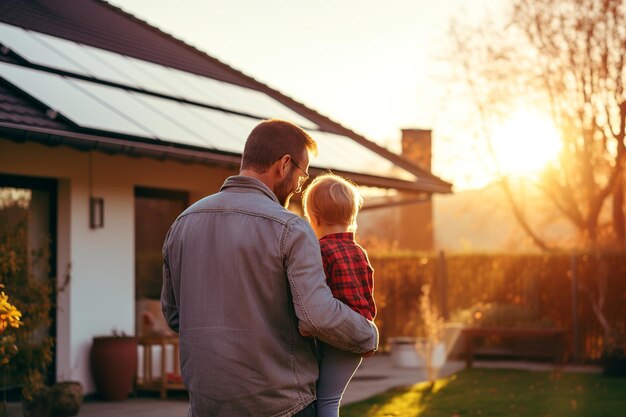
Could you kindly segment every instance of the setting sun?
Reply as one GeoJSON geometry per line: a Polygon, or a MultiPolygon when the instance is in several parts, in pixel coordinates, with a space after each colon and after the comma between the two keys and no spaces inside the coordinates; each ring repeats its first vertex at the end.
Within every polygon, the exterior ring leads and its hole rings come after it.
{"type": "Polygon", "coordinates": [[[556,159],[561,149],[561,144],[558,132],[552,121],[546,116],[536,111],[523,110],[515,113],[501,124],[492,129],[493,146],[494,152],[503,175],[528,176],[536,173],[546,166],[546,164],[556,159]]]}

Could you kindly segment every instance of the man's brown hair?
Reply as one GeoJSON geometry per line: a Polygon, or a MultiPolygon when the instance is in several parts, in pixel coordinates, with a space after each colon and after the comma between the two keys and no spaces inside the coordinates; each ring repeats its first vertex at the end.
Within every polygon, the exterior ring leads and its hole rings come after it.
{"type": "Polygon", "coordinates": [[[302,129],[294,124],[287,121],[276,119],[271,119],[263,121],[256,126],[248,136],[243,152],[241,164],[241,169],[251,169],[258,172],[264,172],[274,163],[285,155],[290,155],[296,163],[301,163],[300,158],[305,148],[316,156],[317,152],[317,145],[313,138],[306,132],[302,129]]]}

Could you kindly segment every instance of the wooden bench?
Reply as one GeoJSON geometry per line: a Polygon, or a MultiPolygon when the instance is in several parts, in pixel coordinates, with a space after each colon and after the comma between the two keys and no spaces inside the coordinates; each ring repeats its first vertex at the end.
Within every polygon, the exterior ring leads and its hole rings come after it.
{"type": "Polygon", "coordinates": [[[186,390],[180,374],[179,357],[179,340],[177,335],[171,336],[144,336],[139,338],[139,346],[143,346],[142,374],[137,376],[136,390],[145,390],[158,391],[162,399],[167,398],[167,390],[186,390]],[[159,367],[160,371],[158,375],[153,371],[153,357],[156,346],[160,347],[160,365],[159,367]],[[169,362],[173,363],[173,368],[172,372],[168,372],[167,363],[169,362]],[[168,354],[170,358],[168,362],[168,354]]]}
{"type": "Polygon", "coordinates": [[[554,340],[554,348],[553,352],[555,363],[559,364],[564,362],[564,355],[565,339],[567,332],[564,328],[546,328],[486,327],[470,327],[462,329],[462,333],[465,340],[466,368],[472,368],[473,360],[475,353],[475,342],[477,338],[496,336],[506,339],[545,339],[550,338],[554,340]]]}

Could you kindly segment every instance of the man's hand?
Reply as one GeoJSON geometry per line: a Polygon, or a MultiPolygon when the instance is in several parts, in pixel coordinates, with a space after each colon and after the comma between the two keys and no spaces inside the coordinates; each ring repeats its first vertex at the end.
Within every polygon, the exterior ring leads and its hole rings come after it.
{"type": "Polygon", "coordinates": [[[305,325],[307,324],[300,321],[298,324],[300,334],[304,337],[308,337],[313,335],[312,334],[309,330],[309,328],[305,325]]]}

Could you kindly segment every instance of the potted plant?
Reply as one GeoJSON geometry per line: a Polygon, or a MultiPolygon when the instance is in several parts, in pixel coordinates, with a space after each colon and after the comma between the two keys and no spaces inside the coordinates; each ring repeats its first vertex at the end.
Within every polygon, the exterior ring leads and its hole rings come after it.
{"type": "Polygon", "coordinates": [[[130,393],[134,378],[136,374],[137,362],[138,338],[114,331],[112,336],[98,336],[93,338],[93,342],[90,354],[90,363],[95,385],[99,395],[102,399],[112,401],[122,401],[126,399],[130,393]]]}
{"type": "Polygon", "coordinates": [[[418,301],[418,307],[419,315],[406,326],[417,336],[413,337],[395,337],[389,338],[391,354],[391,360],[394,366],[409,368],[424,368],[427,372],[429,380],[433,381],[438,371],[444,364],[446,360],[449,346],[454,344],[460,332],[459,323],[446,323],[430,300],[431,284],[424,284],[421,288],[421,295],[418,301]]]}
{"type": "Polygon", "coordinates": [[[446,360],[446,347],[444,341],[444,335],[445,321],[439,314],[435,306],[431,304],[430,295],[430,284],[424,284],[421,288],[422,293],[419,302],[419,309],[422,325],[419,329],[417,342],[415,348],[427,372],[428,379],[432,382],[436,377],[439,370],[444,364],[446,360]]]}
{"type": "Polygon", "coordinates": [[[83,397],[83,388],[79,381],[64,381],[53,384],[49,391],[50,401],[51,416],[56,417],[72,417],[78,415],[78,414],[83,397]]]}
{"type": "Polygon", "coordinates": [[[60,382],[50,385],[45,384],[40,375],[33,376],[28,385],[23,391],[23,401],[22,401],[24,417],[69,417],[76,416],[79,411],[83,396],[83,388],[79,381],[66,381],[60,382]]]}

